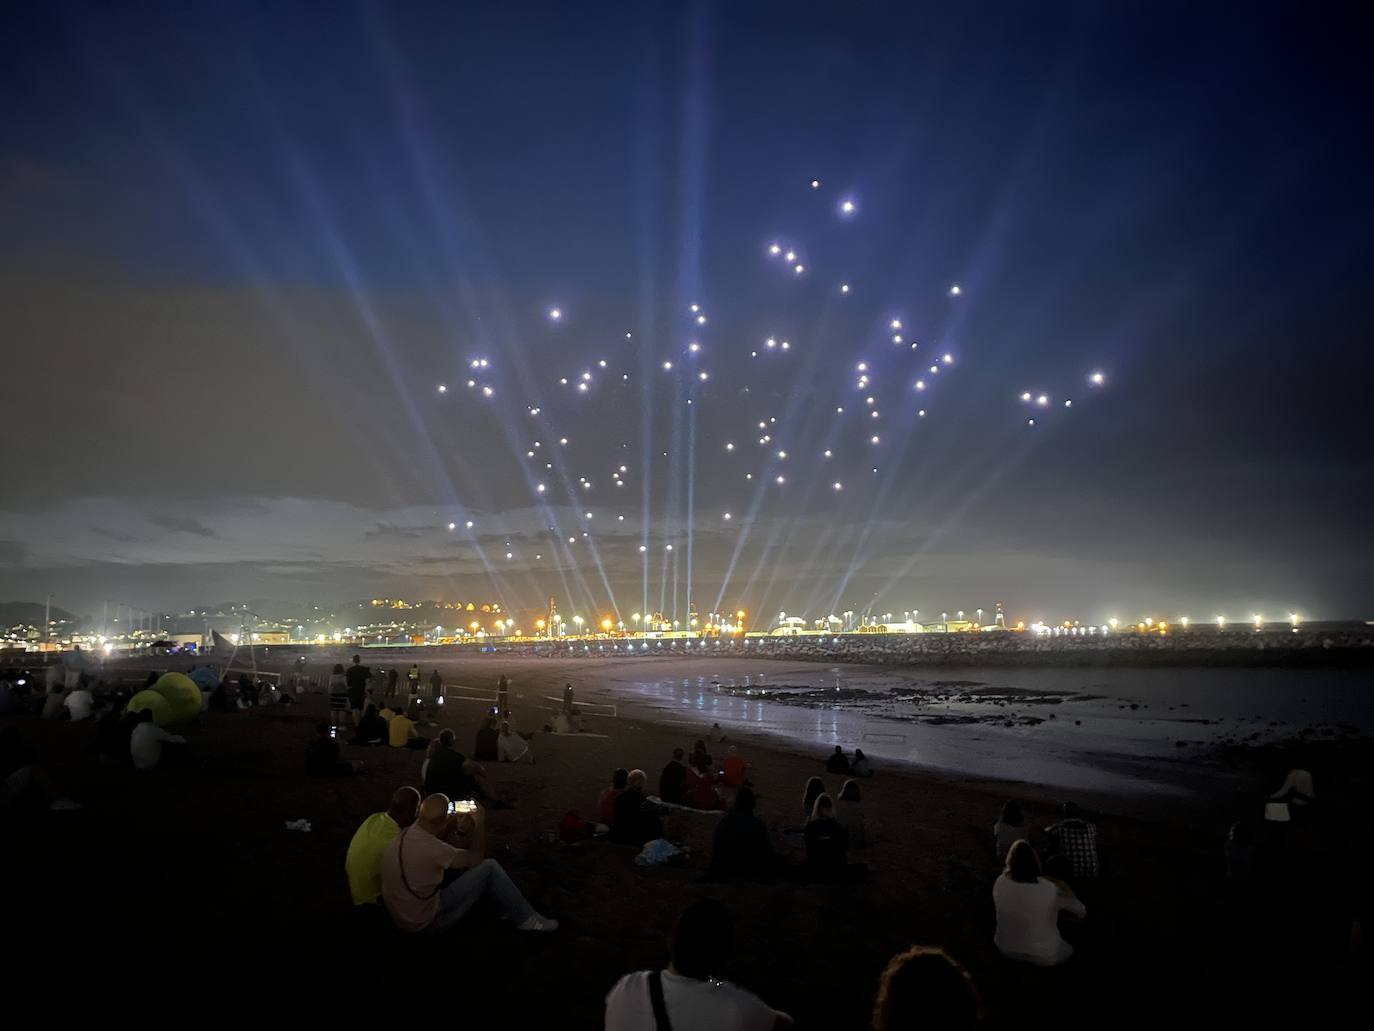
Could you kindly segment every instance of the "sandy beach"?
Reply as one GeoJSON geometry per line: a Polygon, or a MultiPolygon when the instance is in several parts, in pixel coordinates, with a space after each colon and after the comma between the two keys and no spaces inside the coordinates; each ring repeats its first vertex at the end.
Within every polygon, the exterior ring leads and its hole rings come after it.
{"type": "MultiPolygon", "coordinates": [[[[1046,971],[1007,962],[993,947],[991,826],[1007,798],[1019,799],[1036,828],[1052,822],[1063,789],[889,762],[862,789],[871,845],[850,857],[870,864],[870,882],[854,886],[703,884],[715,815],[672,814],[665,832],[693,853],[680,867],[638,869],[630,851],[597,842],[567,848],[546,835],[568,809],[589,814],[613,767],[642,767],[653,785],[674,746],[690,747],[712,720],[629,689],[632,684],[758,675],[786,684],[796,665],[647,659],[624,663],[476,657],[440,662],[449,691],[440,719],[469,750],[483,705],[463,698],[492,693],[499,673],[513,679],[512,704],[520,731],[538,730],[566,680],[586,707],[585,735],[535,735],[537,766],[488,766],[490,780],[517,807],[490,814],[492,851],[539,909],[563,922],[560,932],[533,940],[479,915],[443,939],[411,940],[350,906],[341,864],[351,833],[399,784],[417,783],[421,752],[346,748],[368,768],[355,778],[313,782],[302,775],[302,753],[326,699],[307,693],[299,705],[206,716],[185,730],[197,759],[193,769],[140,776],[83,754],[94,727],[8,717],[85,809],[70,817],[45,816],[3,855],[5,902],[37,957],[80,927],[81,937],[163,955],[169,949],[293,975],[344,969],[349,962],[398,974],[436,973],[458,988],[482,987],[467,1012],[472,1026],[600,1026],[603,995],[622,973],[665,962],[664,940],[683,905],[704,894],[724,900],[736,919],[736,957],[724,972],[812,1028],[863,1028],[879,973],[892,954],[914,943],[943,945],[974,971],[992,1026],[1098,1026],[1119,1023],[1124,999],[1134,1011],[1191,1000],[1192,1012],[1258,1013],[1279,1005],[1320,1006],[1325,1027],[1352,1022],[1359,975],[1346,958],[1354,864],[1363,854],[1370,769],[1351,748],[1332,745],[1318,774],[1322,818],[1285,836],[1285,877],[1268,897],[1239,904],[1226,893],[1221,843],[1230,820],[1257,814],[1282,756],[1215,764],[1214,790],[1200,790],[1191,766],[1187,799],[1159,793],[1076,791],[1100,829],[1104,876],[1078,886],[1089,917],[1065,932],[1079,952],[1067,967],[1046,971]],[[285,822],[309,819],[310,834],[286,830],[285,822]]],[[[801,791],[826,752],[768,734],[730,728],[760,795],[760,811],[781,853],[800,859],[801,791]]],[[[373,667],[394,664],[386,655],[368,654],[373,667]]]]}

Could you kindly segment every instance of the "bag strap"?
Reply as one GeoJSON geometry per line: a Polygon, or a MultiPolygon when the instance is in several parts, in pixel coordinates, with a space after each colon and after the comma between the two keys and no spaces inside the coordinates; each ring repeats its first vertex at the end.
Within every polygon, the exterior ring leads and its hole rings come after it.
{"type": "Polygon", "coordinates": [[[659,970],[653,970],[648,977],[648,985],[650,1000],[653,1011],[656,1031],[671,1031],[671,1024],[666,1007],[661,974],[659,970]]]}
{"type": "Polygon", "coordinates": [[[410,828],[408,827],[401,833],[398,845],[398,865],[403,883],[408,892],[417,899],[427,901],[437,895],[441,888],[437,887],[427,895],[421,895],[411,886],[406,875],[403,849],[405,837],[410,828]]]}

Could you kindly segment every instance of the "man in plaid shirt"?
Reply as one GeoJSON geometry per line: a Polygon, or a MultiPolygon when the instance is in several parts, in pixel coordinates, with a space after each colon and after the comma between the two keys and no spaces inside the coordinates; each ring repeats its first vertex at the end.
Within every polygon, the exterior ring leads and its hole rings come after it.
{"type": "Polygon", "coordinates": [[[1095,877],[1099,874],[1099,861],[1097,845],[1097,834],[1095,825],[1083,819],[1076,803],[1068,802],[1062,806],[1063,820],[1048,827],[1046,831],[1052,842],[1052,854],[1066,860],[1074,878],[1095,877]]]}

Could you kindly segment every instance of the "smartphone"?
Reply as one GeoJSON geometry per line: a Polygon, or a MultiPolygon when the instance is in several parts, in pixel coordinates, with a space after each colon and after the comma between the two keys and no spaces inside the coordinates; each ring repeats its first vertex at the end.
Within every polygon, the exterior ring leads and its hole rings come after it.
{"type": "Polygon", "coordinates": [[[449,814],[469,814],[475,812],[477,806],[475,800],[468,799],[466,800],[454,800],[450,801],[448,809],[449,814]]]}

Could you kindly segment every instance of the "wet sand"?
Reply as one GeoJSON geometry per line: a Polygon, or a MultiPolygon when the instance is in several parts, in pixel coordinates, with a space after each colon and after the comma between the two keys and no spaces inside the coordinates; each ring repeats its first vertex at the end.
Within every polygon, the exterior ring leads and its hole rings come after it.
{"type": "MultiPolygon", "coordinates": [[[[535,736],[536,767],[489,765],[490,779],[518,807],[490,814],[492,850],[537,907],[564,923],[554,936],[524,937],[481,915],[442,940],[406,938],[349,906],[341,862],[350,836],[399,784],[417,782],[421,752],[348,748],[369,767],[354,779],[311,782],[301,772],[302,751],[326,705],[320,694],[279,710],[208,715],[185,731],[197,758],[193,769],[145,775],[101,765],[79,752],[94,728],[8,717],[34,743],[44,763],[87,807],[80,815],[37,818],[3,854],[4,904],[36,961],[73,938],[119,949],[121,955],[190,956],[195,968],[249,965],[251,978],[228,977],[242,1001],[265,999],[281,979],[319,985],[331,999],[375,992],[379,973],[407,989],[431,975],[462,997],[467,1025],[599,1027],[605,990],[625,971],[665,962],[664,940],[678,911],[695,896],[721,897],[736,917],[736,957],[723,972],[798,1017],[803,1027],[862,1028],[879,974],[890,955],[913,943],[944,944],[975,973],[993,1026],[1112,1026],[1124,1013],[1188,1003],[1191,1013],[1260,1014],[1284,1002],[1319,1007],[1328,1027],[1348,1021],[1358,975],[1343,960],[1349,909],[1347,864],[1362,853],[1349,832],[1367,826],[1368,767],[1319,776],[1323,819],[1288,836],[1294,865],[1279,892],[1237,911],[1227,906],[1221,848],[1228,821],[1257,811],[1274,770],[1230,764],[1212,792],[1191,793],[1186,804],[1160,795],[1077,791],[1099,825],[1105,875],[1079,887],[1090,916],[1066,931],[1079,954],[1063,969],[1044,971],[1005,961],[993,949],[991,826],[1006,798],[1018,798],[1037,828],[1051,822],[1061,790],[891,763],[862,786],[872,846],[851,856],[872,868],[870,883],[843,887],[701,883],[716,816],[674,814],[665,829],[694,853],[682,867],[640,869],[628,851],[600,843],[565,848],[544,837],[569,808],[588,814],[614,766],[643,767],[653,783],[674,745],[688,747],[709,723],[635,697],[621,682],[682,679],[682,660],[646,661],[644,670],[554,660],[499,657],[442,662],[446,680],[491,693],[502,671],[514,678],[512,704],[521,730],[538,728],[566,679],[575,683],[579,702],[615,705],[614,718],[590,703],[586,736],[535,736]],[[310,819],[311,834],[287,831],[284,822],[310,819]],[[355,986],[347,974],[355,963],[366,983],[355,986]]],[[[772,736],[736,733],[779,851],[800,858],[801,792],[808,777],[823,774],[819,753],[772,736]]],[[[469,748],[483,706],[452,687],[440,720],[469,748]]],[[[391,665],[387,657],[370,652],[370,665],[391,665]]],[[[844,778],[825,777],[832,793],[844,778]]]]}

